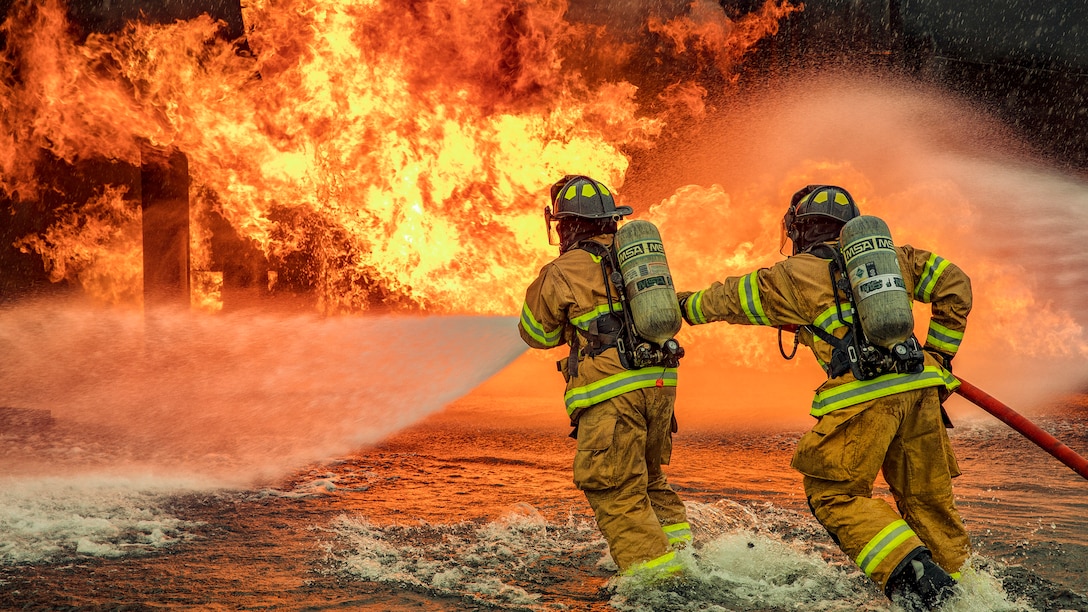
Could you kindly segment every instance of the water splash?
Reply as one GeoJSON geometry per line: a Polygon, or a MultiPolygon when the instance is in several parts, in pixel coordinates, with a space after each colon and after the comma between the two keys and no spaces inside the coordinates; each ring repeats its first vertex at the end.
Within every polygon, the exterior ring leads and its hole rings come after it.
{"type": "MultiPolygon", "coordinates": [[[[519,504],[494,521],[445,524],[378,525],[358,516],[342,516],[329,525],[333,536],[328,545],[332,573],[355,580],[390,585],[436,598],[444,598],[497,609],[566,610],[570,601],[552,602],[546,595],[562,577],[564,567],[590,567],[607,576],[617,571],[593,522],[572,516],[565,522],[549,522],[532,505],[519,504]]],[[[810,517],[793,516],[788,522],[791,533],[774,533],[782,524],[781,509],[770,505],[749,505],[723,500],[716,504],[687,503],[693,523],[702,533],[694,548],[679,552],[687,567],[682,580],[651,583],[634,578],[614,578],[598,590],[568,596],[597,602],[601,608],[628,611],[682,610],[686,611],[789,610],[897,610],[869,580],[842,555],[826,547],[822,539],[811,540],[818,528],[810,517]]],[[[1000,564],[975,557],[960,586],[961,593],[945,608],[951,612],[986,610],[993,612],[1032,611],[1031,604],[1011,599],[1002,586],[1000,564]]]]}
{"type": "Polygon", "coordinates": [[[191,481],[139,478],[96,477],[79,479],[50,477],[38,479],[4,479],[0,488],[0,565],[35,563],[81,556],[113,558],[151,554],[192,538],[193,522],[179,519],[163,508],[163,497],[179,492],[190,491],[199,484],[191,481]]]}

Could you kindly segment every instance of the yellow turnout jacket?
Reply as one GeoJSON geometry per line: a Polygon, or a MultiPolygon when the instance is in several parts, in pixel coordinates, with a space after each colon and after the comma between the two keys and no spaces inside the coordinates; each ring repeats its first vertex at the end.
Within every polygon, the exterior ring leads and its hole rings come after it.
{"type": "MultiPolygon", "coordinates": [[[[608,281],[613,301],[610,308],[600,257],[580,248],[572,248],[542,268],[538,276],[527,289],[518,327],[520,336],[531,348],[546,349],[572,343],[577,330],[589,331],[592,321],[613,311],[623,316],[615,286],[608,281]]],[[[559,366],[567,382],[564,398],[567,412],[573,423],[584,408],[633,390],[657,386],[676,387],[677,372],[675,368],[656,367],[628,370],[621,364],[617,348],[612,347],[595,356],[587,356],[579,350],[577,373],[569,372],[569,359],[560,359],[559,366]]],[[[614,235],[601,235],[592,239],[611,248],[614,235]]],[[[587,343],[581,338],[579,344],[583,348],[587,343]]]]}
{"type": "MultiPolygon", "coordinates": [[[[730,323],[775,326],[799,325],[817,327],[839,338],[844,337],[855,318],[848,301],[840,304],[844,321],[839,318],[828,268],[829,260],[805,252],[788,258],[770,268],[760,269],[745,275],[727,278],[691,295],[685,302],[684,317],[692,325],[724,320],[730,323]]],[[[917,301],[931,304],[931,316],[924,348],[954,356],[960,347],[972,303],[972,293],[968,276],[951,262],[929,252],[906,245],[896,247],[899,264],[908,293],[917,301]]],[[[858,381],[851,372],[825,381],[816,391],[810,414],[818,417],[838,409],[908,390],[943,385],[950,391],[960,384],[927,350],[923,371],[915,374],[890,373],[865,381],[858,381]]],[[[828,371],[833,347],[802,326],[798,331],[800,342],[809,347],[824,370],[828,371]]]]}

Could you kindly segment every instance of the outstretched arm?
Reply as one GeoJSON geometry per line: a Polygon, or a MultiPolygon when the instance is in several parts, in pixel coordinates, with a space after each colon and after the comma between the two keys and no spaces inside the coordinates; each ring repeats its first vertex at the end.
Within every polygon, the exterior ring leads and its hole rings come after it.
{"type": "Polygon", "coordinates": [[[804,324],[808,322],[800,311],[795,279],[791,277],[786,261],[771,268],[763,268],[741,276],[729,277],[700,291],[678,293],[684,320],[692,325],[721,321],[738,324],[777,326],[789,324],[804,324]]]}

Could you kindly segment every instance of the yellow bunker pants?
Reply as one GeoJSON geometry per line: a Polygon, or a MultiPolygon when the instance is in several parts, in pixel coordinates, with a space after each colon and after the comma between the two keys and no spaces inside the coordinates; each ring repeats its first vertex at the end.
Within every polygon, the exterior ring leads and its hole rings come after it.
{"type": "Polygon", "coordinates": [[[923,545],[930,549],[935,562],[951,574],[958,572],[970,553],[970,542],[953,499],[951,479],[960,473],[942,421],[937,388],[926,388],[892,395],[822,415],[816,425],[800,439],[791,465],[804,475],[804,487],[812,512],[848,556],[883,589],[891,573],[912,549],[923,545]],[[883,500],[873,499],[873,483],[881,469],[896,503],[898,512],[883,500]]]}
{"type": "Polygon", "coordinates": [[[595,514],[597,523],[610,548],[610,554],[622,572],[639,564],[669,561],[665,555],[671,554],[670,545],[691,540],[684,504],[667,482],[661,466],[669,463],[671,457],[675,387],[655,387],[628,392],[590,407],[578,417],[578,446],[573,465],[574,484],[584,493],[595,514]]]}

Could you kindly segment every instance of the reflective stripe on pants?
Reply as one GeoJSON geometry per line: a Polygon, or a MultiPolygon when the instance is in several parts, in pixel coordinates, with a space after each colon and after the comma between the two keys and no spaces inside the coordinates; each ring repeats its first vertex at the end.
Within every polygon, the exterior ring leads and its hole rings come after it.
{"type": "Polygon", "coordinates": [[[969,555],[971,544],[953,500],[951,478],[960,474],[941,417],[936,388],[927,388],[899,393],[825,415],[800,440],[791,465],[805,475],[804,488],[814,514],[843,549],[883,589],[890,573],[912,549],[925,545],[931,552],[936,563],[950,573],[958,571],[969,555]],[[874,480],[882,472],[896,502],[896,508],[873,496],[874,480]]]}
{"type": "Polygon", "coordinates": [[[669,552],[669,537],[663,527],[687,523],[686,510],[678,495],[671,488],[661,467],[670,461],[672,445],[671,429],[675,391],[674,387],[653,387],[629,392],[591,407],[581,414],[578,424],[578,449],[574,461],[574,482],[584,493],[595,514],[599,528],[609,544],[610,554],[621,571],[639,563],[658,558],[669,552]]]}
{"type": "Polygon", "coordinates": [[[689,522],[682,522],[663,526],[663,530],[668,538],[668,543],[670,547],[681,547],[692,543],[692,534],[689,522]]]}

